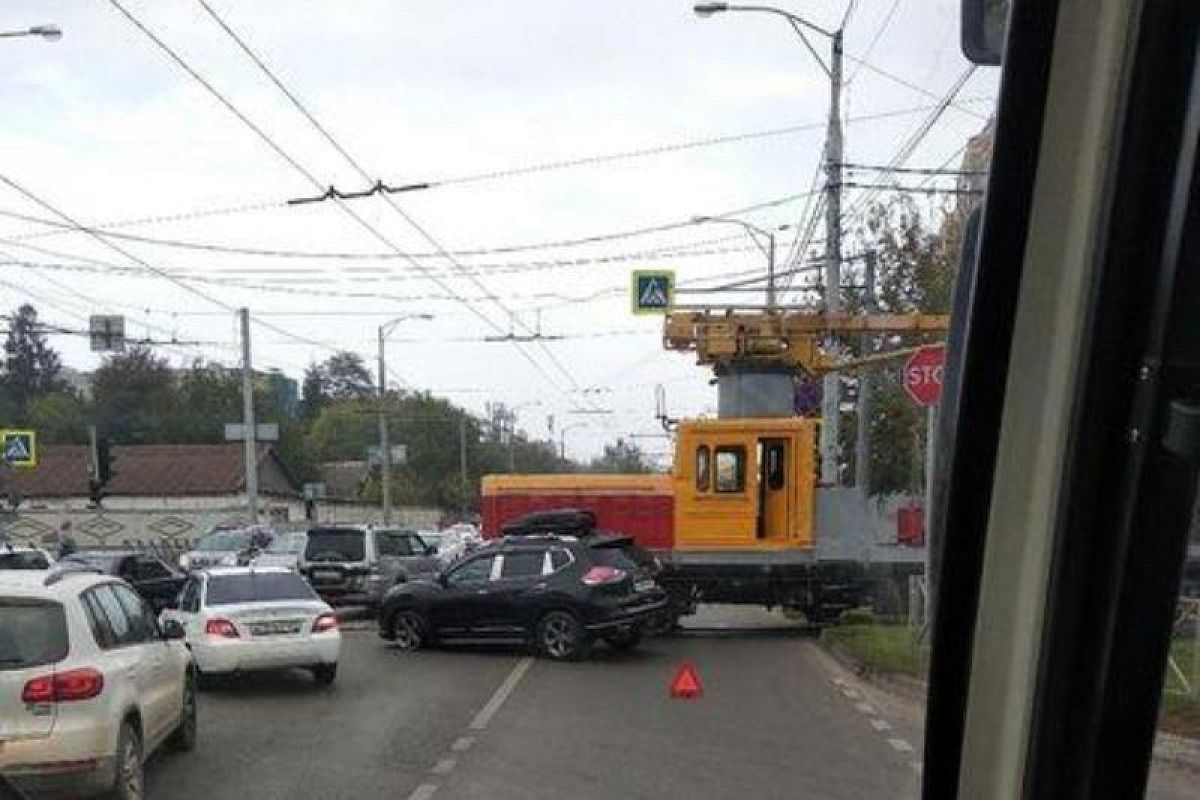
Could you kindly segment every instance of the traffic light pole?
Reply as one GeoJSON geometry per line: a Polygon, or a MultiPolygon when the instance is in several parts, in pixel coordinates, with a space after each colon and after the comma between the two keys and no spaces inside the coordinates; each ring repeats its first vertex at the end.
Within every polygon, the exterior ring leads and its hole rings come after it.
{"type": "Polygon", "coordinates": [[[251,358],[250,317],[248,308],[242,308],[239,312],[241,327],[242,351],[242,376],[245,488],[247,496],[249,524],[258,524],[258,490],[257,467],[256,428],[253,392],[253,375],[251,358]]]}
{"type": "Polygon", "coordinates": [[[379,326],[378,333],[378,432],[380,450],[382,519],[384,525],[390,525],[392,517],[391,480],[391,457],[386,409],[386,390],[387,384],[385,350],[385,344],[387,333],[387,325],[379,326]]]}

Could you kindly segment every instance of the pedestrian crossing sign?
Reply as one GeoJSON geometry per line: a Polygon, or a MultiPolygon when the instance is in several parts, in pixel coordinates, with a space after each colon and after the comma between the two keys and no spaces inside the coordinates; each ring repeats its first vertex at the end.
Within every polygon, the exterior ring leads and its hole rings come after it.
{"type": "Polygon", "coordinates": [[[2,447],[3,460],[9,465],[15,467],[35,467],[37,463],[36,432],[31,430],[0,429],[0,447],[2,447]]]}
{"type": "Polygon", "coordinates": [[[641,315],[648,314],[665,314],[673,303],[674,287],[674,271],[634,271],[632,275],[631,296],[633,313],[641,315]]]}

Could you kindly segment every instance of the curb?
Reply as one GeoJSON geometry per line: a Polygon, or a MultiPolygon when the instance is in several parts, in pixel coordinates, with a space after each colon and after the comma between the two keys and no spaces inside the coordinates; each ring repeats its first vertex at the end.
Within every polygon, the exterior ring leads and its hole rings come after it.
{"type": "MultiPolygon", "coordinates": [[[[818,637],[817,643],[840,664],[849,671],[880,689],[912,699],[924,701],[927,694],[927,682],[904,675],[883,672],[869,667],[853,657],[842,646],[828,642],[818,637]]],[[[1193,739],[1161,731],[1157,731],[1153,752],[1154,759],[1200,770],[1200,739],[1193,739]]]]}

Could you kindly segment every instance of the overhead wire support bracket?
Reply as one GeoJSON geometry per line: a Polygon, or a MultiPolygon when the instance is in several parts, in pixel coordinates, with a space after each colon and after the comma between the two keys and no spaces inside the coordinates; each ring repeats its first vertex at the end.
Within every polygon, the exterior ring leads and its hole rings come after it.
{"type": "Polygon", "coordinates": [[[326,191],[320,195],[309,197],[294,198],[287,201],[287,205],[297,205],[315,203],[336,200],[359,199],[374,195],[393,194],[425,190],[431,188],[436,184],[425,182],[414,183],[391,186],[377,180],[369,189],[355,192],[341,192],[336,186],[330,185],[326,191]]]}

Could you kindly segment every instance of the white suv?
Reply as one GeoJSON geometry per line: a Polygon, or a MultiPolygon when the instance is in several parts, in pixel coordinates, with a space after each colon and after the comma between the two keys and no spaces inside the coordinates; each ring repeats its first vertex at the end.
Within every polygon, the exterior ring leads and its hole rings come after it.
{"type": "Polygon", "coordinates": [[[0,774],[34,796],[47,792],[100,793],[123,800],[143,797],[142,762],[164,741],[179,750],[191,750],[195,743],[196,710],[193,666],[178,624],[160,628],[151,610],[125,582],[76,567],[37,571],[0,571],[0,774]]]}

